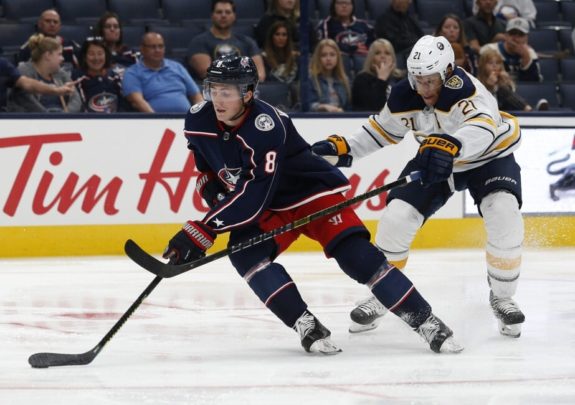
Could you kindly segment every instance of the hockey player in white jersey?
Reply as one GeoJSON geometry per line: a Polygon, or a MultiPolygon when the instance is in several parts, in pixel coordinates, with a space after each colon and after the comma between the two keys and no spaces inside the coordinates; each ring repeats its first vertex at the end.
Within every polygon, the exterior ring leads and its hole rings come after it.
{"type": "MultiPolygon", "coordinates": [[[[392,89],[386,105],[379,114],[371,115],[366,123],[352,135],[345,137],[335,135],[313,145],[312,150],[338,166],[350,166],[353,160],[361,158],[382,148],[399,142],[412,131],[420,145],[415,157],[408,162],[401,175],[420,169],[423,175],[421,184],[415,182],[390,192],[377,229],[376,244],[385,254],[390,262],[400,268],[406,265],[410,246],[419,228],[457,191],[468,189],[483,219],[487,235],[486,256],[490,304],[498,321],[500,334],[519,338],[525,317],[513,299],[519,280],[524,229],[520,207],[522,202],[520,168],[514,158],[513,151],[519,147],[521,136],[518,121],[512,115],[499,111],[496,100],[477,79],[455,65],[453,51],[449,42],[443,37],[427,36],[421,38],[414,46],[407,60],[408,78],[396,84],[392,89]]],[[[351,313],[352,323],[349,332],[360,332],[375,328],[386,310],[373,296],[358,305],[351,313]]]]}

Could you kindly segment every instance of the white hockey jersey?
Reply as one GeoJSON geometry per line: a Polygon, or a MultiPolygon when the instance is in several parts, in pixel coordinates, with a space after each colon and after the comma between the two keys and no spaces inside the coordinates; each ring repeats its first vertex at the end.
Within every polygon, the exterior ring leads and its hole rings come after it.
{"type": "Polygon", "coordinates": [[[356,159],[367,155],[385,146],[398,143],[412,130],[419,143],[430,134],[447,134],[456,138],[463,144],[454,162],[454,172],[466,171],[480,166],[494,159],[509,155],[519,146],[521,138],[519,123],[516,117],[498,110],[497,101],[489,91],[474,77],[461,68],[456,68],[453,74],[446,82],[434,107],[427,107],[420,96],[411,87],[406,78],[393,86],[386,104],[379,114],[370,116],[367,122],[351,136],[345,137],[350,146],[351,154],[356,159]]]}

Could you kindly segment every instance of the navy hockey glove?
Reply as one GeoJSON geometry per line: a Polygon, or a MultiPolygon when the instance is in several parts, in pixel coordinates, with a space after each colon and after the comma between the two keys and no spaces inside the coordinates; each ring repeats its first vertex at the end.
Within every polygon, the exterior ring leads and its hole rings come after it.
{"type": "Polygon", "coordinates": [[[194,261],[205,256],[205,251],[212,246],[217,235],[209,226],[199,221],[187,221],[182,228],[170,241],[163,254],[163,258],[169,259],[171,264],[182,264],[194,261]]]}
{"type": "Polygon", "coordinates": [[[447,180],[453,171],[453,162],[455,157],[458,156],[461,146],[461,142],[454,137],[444,134],[433,134],[425,138],[419,149],[416,159],[422,173],[421,182],[424,186],[428,186],[434,183],[441,182],[447,180]]]}
{"type": "Polygon", "coordinates": [[[314,143],[311,147],[312,152],[317,155],[321,156],[331,164],[338,167],[350,167],[352,163],[353,157],[349,154],[350,148],[345,138],[337,135],[331,135],[325,140],[314,143]]]}
{"type": "Polygon", "coordinates": [[[226,194],[226,191],[219,181],[211,171],[207,173],[202,173],[197,179],[196,185],[196,189],[198,193],[206,202],[210,208],[214,208],[218,203],[220,201],[224,199],[226,194]]]}

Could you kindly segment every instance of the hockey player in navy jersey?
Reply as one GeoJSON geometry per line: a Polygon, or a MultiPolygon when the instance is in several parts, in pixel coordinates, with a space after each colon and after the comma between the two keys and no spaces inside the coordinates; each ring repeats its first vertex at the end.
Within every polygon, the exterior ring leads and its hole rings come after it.
{"type": "MultiPolygon", "coordinates": [[[[355,133],[348,137],[331,137],[312,146],[313,151],[340,166],[350,165],[353,160],[365,156],[386,146],[398,143],[412,130],[421,146],[413,158],[408,162],[403,171],[422,170],[422,183],[413,182],[402,188],[390,191],[378,227],[375,244],[384,252],[391,263],[402,269],[405,265],[411,244],[418,230],[450,197],[454,191],[468,189],[483,219],[487,235],[486,256],[490,304],[499,324],[499,331],[505,336],[519,337],[525,317],[514,300],[520,272],[522,243],[524,234],[523,220],[520,209],[522,199],[520,168],[513,155],[520,142],[520,128],[516,118],[499,110],[495,99],[477,79],[455,65],[453,49],[444,37],[423,36],[414,46],[407,60],[408,78],[394,85],[382,112],[373,116],[355,133]]],[[[381,316],[388,311],[374,297],[370,297],[352,311],[350,332],[359,332],[375,328],[381,316]]]]}
{"type": "MultiPolygon", "coordinates": [[[[288,115],[268,104],[253,97],[258,81],[257,69],[250,57],[235,57],[213,60],[204,83],[204,102],[194,105],[187,114],[185,122],[185,135],[199,171],[197,190],[211,208],[203,219],[187,221],[169,242],[163,256],[176,264],[190,262],[204,256],[218,234],[230,232],[230,246],[343,201],[343,192],[350,187],[346,177],[322,158],[312,154],[310,147],[298,133],[288,115]]],[[[302,234],[319,241],[327,257],[333,257],[346,274],[355,280],[370,287],[373,293],[385,306],[421,335],[435,352],[458,352],[463,349],[453,338],[451,330],[433,314],[430,306],[403,273],[388,263],[383,253],[369,242],[369,233],[350,207],[320,219],[250,248],[230,254],[231,263],[263,303],[284,323],[298,332],[303,348],[308,352],[330,354],[342,351],[330,340],[330,331],[311,313],[291,277],[276,258],[302,234]]]]}

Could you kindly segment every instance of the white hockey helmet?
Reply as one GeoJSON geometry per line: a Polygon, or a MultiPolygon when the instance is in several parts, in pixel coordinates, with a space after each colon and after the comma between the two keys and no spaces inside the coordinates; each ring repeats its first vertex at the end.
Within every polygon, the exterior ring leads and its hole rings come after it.
{"type": "Polygon", "coordinates": [[[419,39],[413,47],[407,60],[408,77],[411,85],[415,90],[415,81],[414,76],[427,76],[435,73],[439,73],[444,84],[449,72],[449,68],[454,69],[455,65],[455,56],[451,45],[445,37],[441,36],[437,36],[425,35],[419,39]]]}

